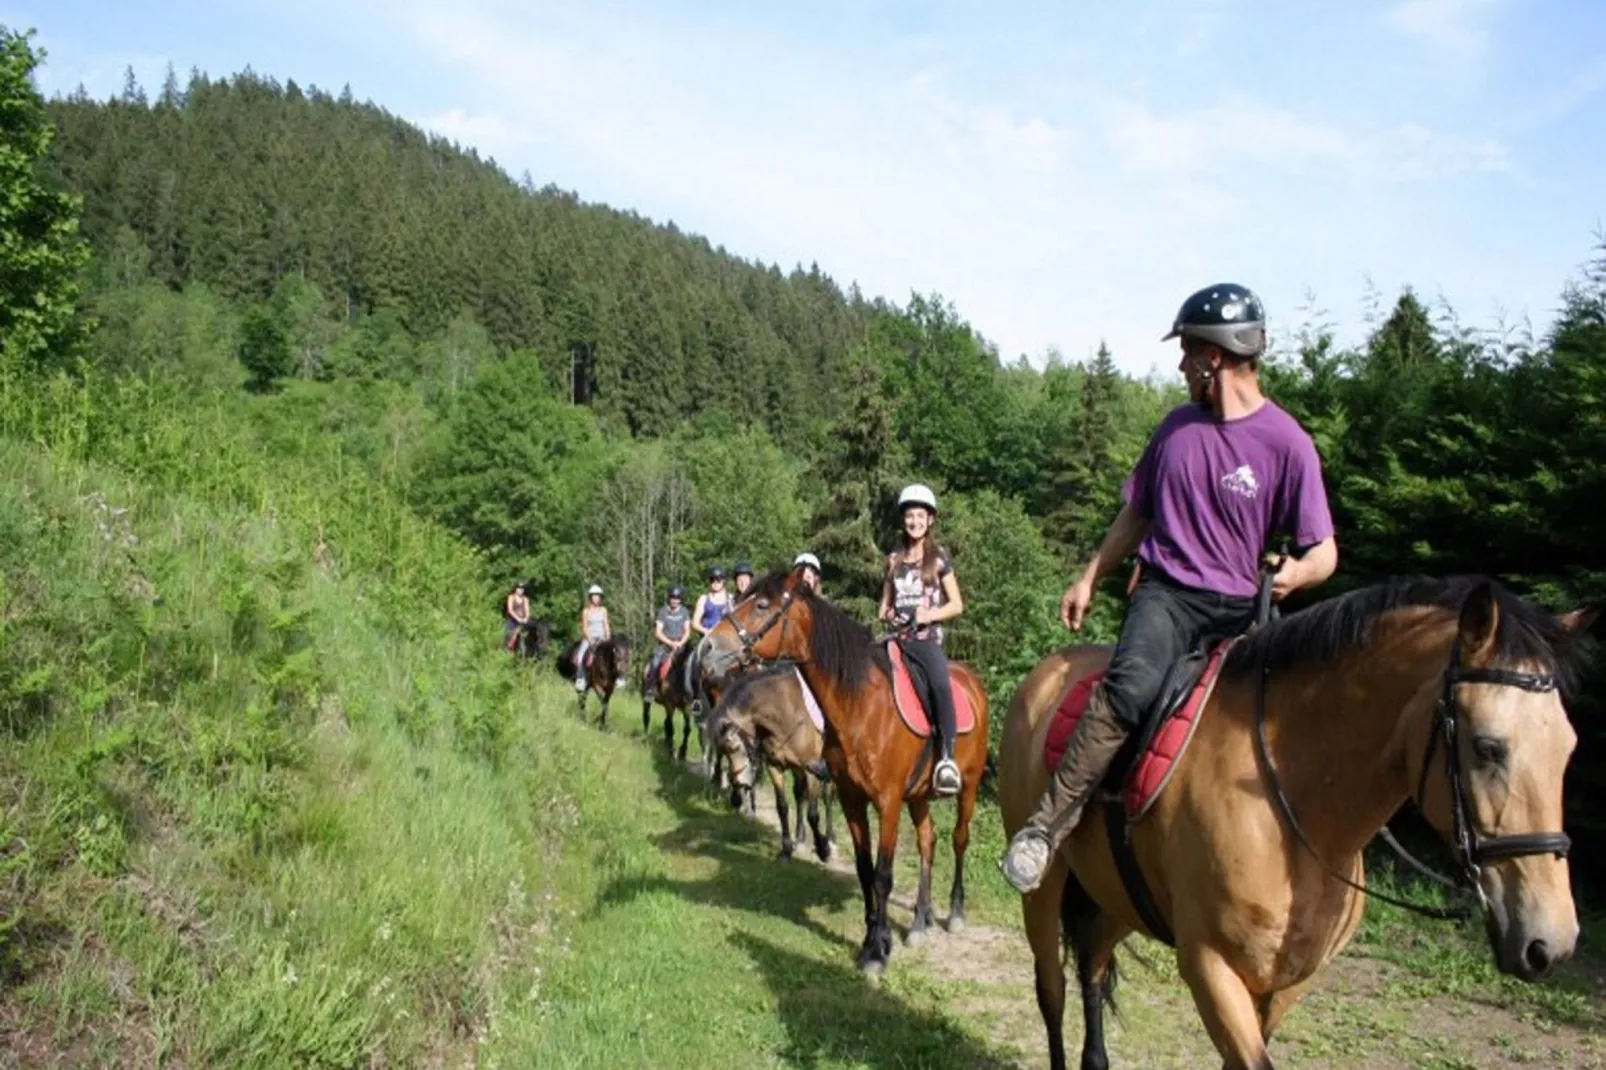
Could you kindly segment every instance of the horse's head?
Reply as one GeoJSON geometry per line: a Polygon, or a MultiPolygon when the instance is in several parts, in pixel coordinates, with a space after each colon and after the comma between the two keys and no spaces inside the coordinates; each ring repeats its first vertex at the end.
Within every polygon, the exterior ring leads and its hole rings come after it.
{"type": "MultiPolygon", "coordinates": [[[[755,757],[757,743],[751,732],[751,725],[727,699],[732,699],[739,703],[742,692],[734,688],[715,705],[709,721],[709,734],[726,759],[733,789],[749,790],[754,787],[757,777],[757,763],[755,757]]],[[[733,790],[732,796],[733,804],[739,804],[740,798],[738,791],[733,790]]]]}
{"type": "Polygon", "coordinates": [[[1421,768],[1413,770],[1420,809],[1450,844],[1483,903],[1486,925],[1499,969],[1532,981],[1572,954],[1580,932],[1566,857],[1569,843],[1563,832],[1563,776],[1577,740],[1562,701],[1560,683],[1573,639],[1589,627],[1599,610],[1580,610],[1552,619],[1483,583],[1463,602],[1453,649],[1421,768]]]}
{"type": "Polygon", "coordinates": [[[756,662],[776,660],[783,657],[805,660],[808,654],[807,624],[814,595],[803,582],[804,569],[800,566],[787,573],[773,573],[753,586],[702,641],[700,657],[705,675],[714,680],[724,680],[732,673],[756,662]]]}

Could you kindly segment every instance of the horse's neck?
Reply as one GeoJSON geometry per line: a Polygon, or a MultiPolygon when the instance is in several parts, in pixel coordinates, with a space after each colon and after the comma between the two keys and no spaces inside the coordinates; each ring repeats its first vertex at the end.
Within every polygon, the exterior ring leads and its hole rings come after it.
{"type": "Polygon", "coordinates": [[[1283,787],[1305,831],[1331,864],[1358,854],[1409,796],[1410,749],[1421,744],[1441,664],[1434,641],[1419,632],[1379,636],[1364,653],[1352,653],[1318,670],[1309,670],[1269,684],[1267,698],[1271,747],[1283,787]]]}

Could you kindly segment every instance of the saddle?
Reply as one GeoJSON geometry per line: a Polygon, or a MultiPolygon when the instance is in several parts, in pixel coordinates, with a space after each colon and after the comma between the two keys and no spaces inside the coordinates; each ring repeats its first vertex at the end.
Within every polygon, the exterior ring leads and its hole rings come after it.
{"type": "MultiPolygon", "coordinates": [[[[905,724],[918,738],[925,739],[932,735],[932,722],[928,711],[934,707],[935,700],[930,684],[919,666],[905,658],[900,645],[896,640],[887,640],[886,646],[892,670],[892,680],[896,707],[905,724]]],[[[976,722],[975,713],[951,666],[949,672],[949,684],[955,710],[956,735],[962,736],[973,732],[976,722]]]]}
{"type": "MultiPolygon", "coordinates": [[[[1235,636],[1191,653],[1171,666],[1155,703],[1146,717],[1144,730],[1133,734],[1115,757],[1100,789],[1102,793],[1118,795],[1131,822],[1146,815],[1169,781],[1194,734],[1227,654],[1240,638],[1235,636]]],[[[1103,670],[1079,680],[1058,704],[1045,741],[1043,760],[1051,775],[1064,754],[1079,717],[1086,709],[1094,687],[1104,678],[1103,670]]]]}

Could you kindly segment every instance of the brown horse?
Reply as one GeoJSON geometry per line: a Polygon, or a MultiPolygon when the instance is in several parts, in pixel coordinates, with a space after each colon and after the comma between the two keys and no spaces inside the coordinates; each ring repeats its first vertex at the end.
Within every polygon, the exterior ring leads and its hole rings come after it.
{"type": "MultiPolygon", "coordinates": [[[[664,734],[667,748],[675,754],[673,725],[676,711],[683,716],[683,730],[677,756],[680,761],[685,762],[694,718],[691,709],[693,698],[686,690],[686,665],[695,650],[695,644],[688,642],[670,655],[666,675],[659,680],[649,678],[664,669],[662,664],[654,665],[650,660],[644,671],[642,683],[642,715],[644,735],[650,733],[651,706],[655,697],[665,710],[664,734]]],[[[700,742],[704,756],[708,754],[707,740],[699,720],[700,742]]]]}
{"type": "MultiPolygon", "coordinates": [[[[1532,980],[1572,953],[1579,931],[1561,829],[1563,772],[1576,741],[1559,693],[1585,644],[1577,640],[1595,616],[1593,608],[1553,618],[1485,579],[1396,580],[1332,599],[1265,626],[1235,645],[1169,786],[1129,832],[1131,847],[1209,1036],[1229,1068],[1271,1068],[1267,1044],[1283,1016],[1352,936],[1364,909],[1362,850],[1404,801],[1411,798],[1453,847],[1469,889],[1480,900],[1497,965],[1502,971],[1532,980]]],[[[1103,809],[1111,802],[1095,801],[1039,887],[1022,898],[1026,932],[1035,958],[1038,1001],[1055,1070],[1066,1067],[1062,1031],[1065,984],[1061,928],[1074,955],[1085,1015],[1082,1068],[1107,1067],[1102,1016],[1118,943],[1134,930],[1149,933],[1117,872],[1103,809]]],[[[1020,685],[1008,710],[1000,757],[1000,791],[1006,836],[1020,829],[1047,782],[1043,749],[1053,712],[1075,682],[1106,664],[1109,649],[1066,647],[1040,662],[1020,685]]]]}
{"type": "MultiPolygon", "coordinates": [[[[937,756],[933,740],[920,739],[904,725],[896,709],[888,654],[866,628],[805,586],[801,567],[788,574],[773,574],[753,587],[705,639],[704,663],[710,676],[721,679],[749,660],[793,660],[819,701],[826,723],[824,754],[853,840],[856,867],[866,907],[866,935],[857,957],[858,967],[875,976],[883,971],[893,948],[888,909],[901,810],[905,804],[917,829],[921,863],[917,903],[907,939],[912,944],[925,938],[933,921],[930,884],[935,832],[929,811],[933,796],[930,773],[937,756]],[[879,846],[872,860],[867,809],[873,805],[879,816],[879,846]]],[[[963,776],[953,840],[956,870],[950,899],[949,930],[955,931],[964,924],[964,862],[970,823],[987,757],[986,695],[980,681],[969,667],[955,664],[955,685],[963,688],[977,716],[974,730],[955,741],[954,756],[963,776]]]]}
{"type": "MultiPolygon", "coordinates": [[[[752,794],[756,779],[758,754],[765,758],[775,797],[782,838],[780,859],[790,859],[804,831],[805,812],[818,858],[827,862],[833,853],[829,782],[822,783],[808,771],[811,765],[824,757],[824,735],[811,722],[797,668],[788,661],[775,666],[738,675],[720,699],[709,719],[708,734],[729,764],[730,775],[740,793],[752,794]],[[783,778],[784,770],[792,771],[795,800],[799,809],[795,834],[791,828],[783,778]],[[822,828],[820,810],[823,805],[825,820],[822,828]]],[[[741,803],[739,793],[732,805],[741,803]]]]}
{"type": "MultiPolygon", "coordinates": [[[[588,651],[588,663],[584,668],[588,686],[579,696],[580,714],[584,716],[589,694],[594,691],[602,702],[598,724],[606,728],[610,701],[615,688],[628,672],[629,656],[629,641],[627,636],[620,635],[594,643],[588,651]]],[[[579,643],[568,644],[558,655],[556,664],[561,676],[570,681],[575,679],[575,656],[579,643]]]]}

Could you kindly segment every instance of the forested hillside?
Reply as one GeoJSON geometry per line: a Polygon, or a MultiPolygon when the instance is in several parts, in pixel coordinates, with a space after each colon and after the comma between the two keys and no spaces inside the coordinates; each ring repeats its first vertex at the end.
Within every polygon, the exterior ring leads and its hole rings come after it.
{"type": "MultiPolygon", "coordinates": [[[[956,553],[970,608],[955,630],[955,652],[980,664],[998,695],[1062,633],[1051,614],[1069,562],[1090,551],[1118,504],[1119,483],[1178,387],[1122,377],[1106,352],[1087,362],[1005,363],[940,295],[867,299],[814,266],[787,270],[746,261],[698,237],[505,172],[366,103],[248,73],[220,80],[198,74],[150,93],[132,81],[117,100],[55,99],[47,109],[56,132],[42,173],[82,198],[83,231],[95,253],[79,304],[96,329],[81,352],[104,373],[183,382],[200,395],[249,393],[246,416],[287,450],[317,442],[483,552],[486,614],[513,577],[531,576],[539,609],[569,629],[583,582],[602,581],[620,618],[639,633],[669,582],[697,583],[705,566],[742,556],[773,565],[808,547],[825,558],[827,590],[863,612],[876,591],[876,558],[890,537],[890,496],[908,479],[931,481],[943,496],[942,536],[956,553]]],[[[1542,338],[1465,326],[1406,292],[1379,311],[1372,335],[1351,348],[1289,309],[1271,309],[1279,345],[1268,374],[1272,393],[1317,435],[1338,520],[1342,566],[1321,596],[1395,572],[1491,571],[1554,607],[1606,595],[1606,529],[1595,510],[1606,462],[1606,255],[1557,283],[1562,315],[1542,338]]],[[[1576,820],[1585,827],[1606,735],[1583,697],[1576,820]]],[[[1102,599],[1091,634],[1108,635],[1119,603],[1102,599]]]]}

